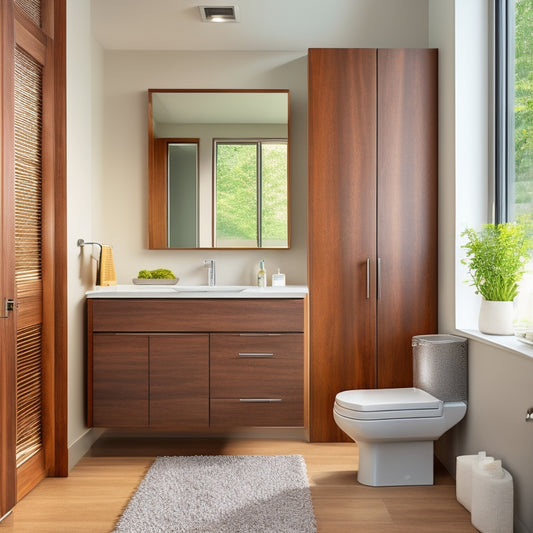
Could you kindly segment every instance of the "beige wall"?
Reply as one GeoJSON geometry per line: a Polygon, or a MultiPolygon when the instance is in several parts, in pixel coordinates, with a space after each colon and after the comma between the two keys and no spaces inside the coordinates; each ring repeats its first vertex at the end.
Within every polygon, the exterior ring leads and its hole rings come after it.
{"type": "Polygon", "coordinates": [[[100,160],[101,114],[99,110],[102,106],[101,88],[102,52],[91,37],[90,18],[90,5],[76,0],[68,0],[67,5],[67,218],[68,284],[68,436],[70,468],[74,465],[85,452],[94,437],[87,429],[85,423],[85,340],[84,313],[85,301],[84,294],[92,285],[91,247],[82,250],[75,245],[79,237],[89,241],[93,232],[93,188],[98,182],[93,177],[98,174],[100,160]]]}

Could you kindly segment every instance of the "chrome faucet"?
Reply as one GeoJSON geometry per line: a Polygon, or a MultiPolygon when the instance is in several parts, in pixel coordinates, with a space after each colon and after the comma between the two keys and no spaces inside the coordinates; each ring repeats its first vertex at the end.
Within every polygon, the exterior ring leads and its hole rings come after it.
{"type": "Polygon", "coordinates": [[[216,275],[215,260],[213,259],[204,259],[204,264],[208,266],[208,285],[211,286],[215,286],[216,284],[216,275]]]}

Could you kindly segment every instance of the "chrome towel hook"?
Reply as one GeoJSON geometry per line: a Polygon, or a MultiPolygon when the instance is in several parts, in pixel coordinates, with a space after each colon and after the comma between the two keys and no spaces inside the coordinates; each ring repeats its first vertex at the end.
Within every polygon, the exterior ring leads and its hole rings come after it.
{"type": "Polygon", "coordinates": [[[77,242],[77,246],[82,248],[86,245],[96,245],[100,247],[101,250],[102,246],[100,243],[96,242],[87,242],[83,240],[85,239],[78,239],[77,242]]]}

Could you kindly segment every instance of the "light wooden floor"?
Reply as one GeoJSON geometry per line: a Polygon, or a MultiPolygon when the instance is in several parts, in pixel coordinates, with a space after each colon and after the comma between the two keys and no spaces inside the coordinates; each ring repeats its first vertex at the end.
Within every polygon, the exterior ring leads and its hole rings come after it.
{"type": "Polygon", "coordinates": [[[357,446],[352,443],[309,443],[293,440],[249,439],[232,440],[198,439],[118,439],[102,438],[76,466],[68,478],[48,478],[18,504],[11,515],[0,523],[1,533],[14,532],[51,533],[110,532],[156,455],[229,454],[238,455],[301,454],[306,461],[319,533],[353,532],[376,533],[415,533],[419,532],[450,533],[476,532],[470,522],[470,514],[456,501],[454,482],[441,466],[436,466],[435,486],[425,487],[398,487],[376,488],[359,485],[356,481],[357,459],[357,446]]]}

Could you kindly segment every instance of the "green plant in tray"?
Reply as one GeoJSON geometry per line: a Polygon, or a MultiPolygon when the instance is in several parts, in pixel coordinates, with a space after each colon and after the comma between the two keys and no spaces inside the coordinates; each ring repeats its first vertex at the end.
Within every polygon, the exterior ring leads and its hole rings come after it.
{"type": "Polygon", "coordinates": [[[138,276],[139,279],[173,279],[176,277],[172,271],[168,269],[159,268],[151,271],[147,270],[143,270],[139,271],[138,276]]]}

